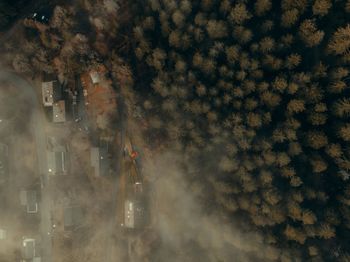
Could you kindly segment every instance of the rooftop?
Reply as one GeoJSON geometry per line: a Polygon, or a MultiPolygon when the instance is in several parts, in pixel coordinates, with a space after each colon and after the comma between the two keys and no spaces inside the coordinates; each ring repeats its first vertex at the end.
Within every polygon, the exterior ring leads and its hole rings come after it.
{"type": "Polygon", "coordinates": [[[124,226],[128,228],[137,228],[142,226],[144,222],[144,208],[142,202],[137,200],[126,200],[124,204],[124,226]]]}
{"type": "Polygon", "coordinates": [[[33,259],[35,256],[35,240],[33,239],[24,239],[23,242],[23,258],[29,260],[29,259],[33,259]]]}
{"type": "Polygon", "coordinates": [[[110,160],[108,156],[108,151],[107,147],[91,147],[90,155],[91,165],[94,168],[95,176],[107,175],[110,164],[110,160]]]}
{"type": "Polygon", "coordinates": [[[90,74],[90,77],[93,84],[98,84],[100,81],[100,76],[99,72],[95,71],[92,71],[88,74],[90,74]]]}
{"type": "Polygon", "coordinates": [[[67,170],[67,152],[48,152],[47,154],[48,170],[49,174],[54,175],[61,174],[66,174],[67,170]]]}
{"type": "Polygon", "coordinates": [[[42,97],[44,106],[53,106],[54,102],[58,100],[61,96],[61,90],[59,85],[57,81],[55,80],[53,81],[42,82],[42,97]]]}
{"type": "Polygon", "coordinates": [[[27,212],[30,213],[37,213],[38,210],[38,206],[37,195],[36,191],[32,190],[26,191],[28,190],[21,190],[20,195],[20,201],[22,205],[26,206],[27,212]]]}
{"type": "Polygon", "coordinates": [[[53,104],[53,122],[56,123],[61,123],[66,121],[66,117],[65,102],[64,100],[61,100],[53,104]]]}

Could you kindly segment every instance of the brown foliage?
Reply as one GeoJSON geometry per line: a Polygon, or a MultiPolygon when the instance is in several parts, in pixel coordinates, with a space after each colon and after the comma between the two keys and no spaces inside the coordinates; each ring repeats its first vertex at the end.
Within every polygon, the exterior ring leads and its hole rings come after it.
{"type": "Polygon", "coordinates": [[[209,21],[206,28],[209,36],[213,39],[218,39],[226,37],[228,34],[228,29],[225,22],[224,21],[210,20],[209,21]]]}
{"type": "Polygon", "coordinates": [[[339,135],[344,141],[349,142],[350,140],[350,124],[347,124],[341,127],[340,128],[338,133],[339,135]]]}
{"type": "Polygon", "coordinates": [[[247,9],[245,4],[243,3],[237,3],[231,10],[229,17],[234,23],[238,24],[242,24],[247,20],[248,20],[252,17],[250,13],[247,9]]]}
{"type": "Polygon", "coordinates": [[[329,225],[330,224],[324,223],[323,224],[322,223],[318,229],[318,233],[317,233],[321,238],[328,239],[335,237],[335,232],[334,228],[329,225]]]}
{"type": "Polygon", "coordinates": [[[288,240],[292,240],[296,241],[301,244],[304,244],[307,237],[306,237],[305,233],[298,229],[289,225],[288,224],[284,232],[284,233],[288,240]]]}
{"type": "Polygon", "coordinates": [[[324,36],[324,32],[320,30],[318,30],[313,20],[306,20],[302,22],[299,29],[299,34],[301,38],[308,47],[313,47],[320,44],[324,36]]]}
{"type": "Polygon", "coordinates": [[[315,149],[319,149],[326,146],[328,143],[328,139],[326,135],[323,132],[319,131],[311,131],[307,133],[307,141],[310,147],[314,148],[315,149]]]}
{"type": "Polygon", "coordinates": [[[298,99],[294,99],[288,102],[287,109],[288,113],[292,113],[291,114],[295,113],[299,113],[304,111],[305,109],[305,105],[304,101],[298,99]]]}
{"type": "Polygon", "coordinates": [[[350,24],[349,24],[344,27],[341,27],[337,29],[337,30],[332,37],[331,40],[328,45],[328,50],[332,53],[337,55],[341,55],[350,52],[350,24]]]}
{"type": "Polygon", "coordinates": [[[334,105],[334,112],[336,116],[343,117],[350,116],[350,99],[345,98],[341,100],[338,100],[334,105]]]}
{"type": "Polygon", "coordinates": [[[302,213],[302,221],[304,225],[309,225],[316,224],[314,223],[318,220],[317,219],[314,213],[310,210],[304,210],[302,213]]]}
{"type": "Polygon", "coordinates": [[[261,16],[267,13],[272,7],[272,5],[271,0],[257,0],[254,5],[255,13],[259,16],[261,16]]]}
{"type": "Polygon", "coordinates": [[[281,25],[284,27],[290,27],[294,25],[297,21],[299,18],[299,11],[295,8],[288,10],[284,12],[283,12],[281,20],[281,25]]]}
{"type": "Polygon", "coordinates": [[[315,1],[312,7],[313,14],[316,15],[323,16],[327,14],[332,5],[331,1],[329,0],[315,0],[315,1]]]}

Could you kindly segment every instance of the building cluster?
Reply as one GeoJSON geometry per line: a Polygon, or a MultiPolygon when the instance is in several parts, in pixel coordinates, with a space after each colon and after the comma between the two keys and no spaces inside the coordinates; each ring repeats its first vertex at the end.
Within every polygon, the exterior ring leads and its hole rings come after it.
{"type": "MultiPolygon", "coordinates": [[[[45,164],[46,172],[40,175],[40,183],[20,189],[18,197],[23,217],[44,223],[48,223],[48,230],[40,225],[40,235],[36,232],[25,233],[21,240],[21,262],[41,262],[48,234],[51,240],[57,234],[73,236],[76,231],[85,226],[85,212],[87,208],[82,206],[75,198],[69,195],[65,196],[63,201],[57,201],[55,194],[62,189],[56,189],[57,184],[52,181],[70,181],[72,166],[72,161],[74,155],[65,138],[62,140],[56,132],[61,128],[76,128],[76,132],[81,132],[89,136],[90,140],[89,154],[91,177],[103,181],[112,174],[113,169],[112,148],[115,137],[115,132],[107,132],[100,126],[92,126],[102,117],[109,117],[117,112],[117,104],[116,95],[111,83],[105,76],[106,72],[103,66],[75,78],[73,89],[71,85],[67,88],[54,78],[45,77],[41,84],[42,105],[47,116],[53,125],[48,125],[46,144],[45,164]],[[50,203],[44,205],[44,199],[50,203]],[[50,194],[49,199],[46,194],[50,194]]],[[[121,223],[126,229],[133,229],[141,226],[144,214],[144,205],[141,198],[142,192],[142,182],[139,176],[137,168],[140,159],[138,151],[129,141],[123,151],[132,164],[126,175],[128,180],[120,208],[123,217],[121,223]]],[[[8,149],[6,145],[0,143],[0,184],[5,182],[8,177],[8,149]]],[[[8,238],[7,229],[0,226],[0,242],[8,238]]]]}
{"type": "MultiPolygon", "coordinates": [[[[19,203],[23,209],[23,215],[28,219],[37,217],[39,209],[40,196],[36,185],[32,185],[20,190],[18,200],[19,203]]],[[[34,238],[30,238],[23,236],[20,251],[21,262],[41,262],[41,250],[39,241],[34,238]]],[[[9,186],[10,182],[10,175],[14,175],[9,173],[9,149],[6,144],[0,143],[0,184],[3,188],[9,186]]],[[[1,224],[0,229],[0,246],[2,252],[8,253],[9,246],[11,242],[15,236],[14,232],[10,231],[4,224],[1,224]]]]}
{"type": "MultiPolygon", "coordinates": [[[[110,148],[111,139],[101,137],[94,124],[96,120],[95,115],[98,106],[105,101],[110,105],[109,97],[106,101],[106,93],[102,94],[101,90],[105,90],[105,79],[103,70],[97,69],[86,73],[87,78],[77,76],[74,82],[68,83],[67,87],[62,86],[56,79],[45,79],[42,83],[42,102],[46,113],[53,124],[57,127],[73,128],[77,132],[82,132],[84,136],[89,136],[90,142],[89,155],[91,176],[95,179],[102,179],[111,173],[112,162],[110,148]]],[[[85,213],[86,207],[79,204],[79,200],[75,198],[73,190],[72,196],[69,192],[64,198],[54,196],[53,206],[50,206],[52,229],[49,233],[53,236],[62,234],[66,237],[74,237],[77,232],[84,232],[78,229],[84,228],[85,222],[85,213]]],[[[69,145],[69,140],[64,142],[53,134],[47,138],[46,158],[47,166],[47,171],[43,180],[54,181],[70,181],[75,157],[74,150],[69,145]]],[[[23,193],[23,204],[31,210],[35,208],[32,202],[34,198],[31,192],[23,193]],[[25,197],[28,201],[24,201],[25,197]]],[[[58,191],[52,188],[52,192],[59,194],[58,191]]],[[[49,183],[51,187],[56,187],[54,183],[49,183]]]]}
{"type": "Polygon", "coordinates": [[[47,81],[42,83],[42,98],[44,107],[48,108],[50,112],[52,122],[57,123],[62,123],[66,121],[66,103],[64,98],[63,97],[62,87],[57,80],[50,80],[52,81],[47,81]]]}

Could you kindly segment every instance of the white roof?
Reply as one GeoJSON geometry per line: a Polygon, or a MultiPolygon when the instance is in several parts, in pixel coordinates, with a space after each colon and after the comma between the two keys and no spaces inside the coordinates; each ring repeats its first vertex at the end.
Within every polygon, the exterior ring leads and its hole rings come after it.
{"type": "Polygon", "coordinates": [[[100,82],[100,76],[98,72],[96,71],[91,71],[90,73],[90,77],[92,81],[93,84],[96,84],[100,82]]]}
{"type": "Polygon", "coordinates": [[[134,211],[134,203],[132,201],[128,200],[125,201],[125,207],[124,205],[125,211],[125,216],[124,221],[125,227],[130,228],[134,228],[135,224],[134,211]]]}
{"type": "Polygon", "coordinates": [[[49,175],[66,174],[67,170],[66,164],[67,157],[67,153],[65,152],[54,152],[48,151],[47,153],[48,173],[49,175]]]}

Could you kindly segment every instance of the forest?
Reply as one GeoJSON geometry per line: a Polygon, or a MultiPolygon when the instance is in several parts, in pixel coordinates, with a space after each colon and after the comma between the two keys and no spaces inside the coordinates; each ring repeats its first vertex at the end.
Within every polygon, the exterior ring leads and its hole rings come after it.
{"type": "MultiPolygon", "coordinates": [[[[214,214],[239,227],[242,232],[257,232],[254,241],[265,246],[263,252],[250,245],[240,245],[227,241],[226,245],[233,250],[240,249],[240,261],[350,261],[350,121],[350,1],[312,0],[236,0],[162,0],[130,1],[118,7],[110,1],[85,0],[79,7],[66,4],[55,8],[49,24],[44,26],[28,20],[24,20],[26,41],[5,46],[9,60],[17,72],[31,75],[37,71],[56,72],[63,81],[68,81],[75,74],[82,72],[95,63],[105,63],[117,83],[127,83],[128,92],[133,92],[133,103],[140,108],[148,126],[144,133],[145,140],[154,151],[175,152],[183,157],[183,168],[192,192],[196,195],[207,214],[214,214]]],[[[204,250],[199,241],[191,239],[189,247],[204,250]]],[[[200,261],[188,254],[187,261],[200,261]]],[[[154,253],[161,252],[154,247],[154,253]]]]}
{"type": "MultiPolygon", "coordinates": [[[[236,1],[223,0],[181,1],[150,0],[136,10],[141,10],[133,30],[133,38],[136,43],[134,64],[136,81],[144,84],[139,90],[146,98],[143,102],[143,108],[149,118],[150,128],[148,135],[152,139],[161,137],[182,152],[190,163],[195,163],[199,169],[190,179],[201,182],[203,202],[213,212],[222,211],[243,228],[255,228],[261,232],[264,240],[271,248],[261,254],[254,254],[248,261],[266,260],[291,261],[349,261],[350,215],[350,186],[349,182],[350,162],[350,88],[349,68],[350,60],[350,1],[332,1],[328,0],[236,1]]],[[[254,250],[248,248],[247,254],[254,250]]]]}
{"type": "Polygon", "coordinates": [[[0,32],[2,32],[9,28],[12,24],[14,22],[18,19],[28,11],[23,7],[27,7],[30,2],[34,2],[35,1],[25,0],[11,0],[13,1],[8,0],[4,0],[0,2],[0,32]]]}

